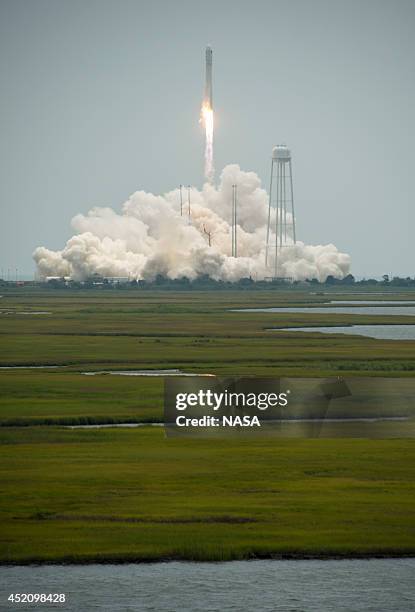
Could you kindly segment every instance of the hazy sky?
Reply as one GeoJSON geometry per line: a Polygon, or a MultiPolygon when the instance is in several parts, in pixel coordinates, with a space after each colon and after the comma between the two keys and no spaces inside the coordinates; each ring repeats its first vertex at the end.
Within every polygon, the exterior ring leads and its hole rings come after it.
{"type": "Polygon", "coordinates": [[[96,205],[119,207],[135,189],[143,189],[159,193],[187,182],[200,187],[203,176],[203,132],[197,121],[203,92],[205,44],[211,44],[214,52],[215,162],[217,170],[232,161],[258,173],[266,187],[269,182],[271,146],[284,142],[292,149],[298,238],[312,244],[331,242],[352,256],[352,272],[360,276],[386,273],[415,276],[415,226],[415,0],[286,0],[228,1],[168,0],[0,0],[0,132],[0,264],[3,269],[18,267],[20,273],[33,273],[32,251],[38,245],[61,249],[72,233],[70,219],[96,205]]]}

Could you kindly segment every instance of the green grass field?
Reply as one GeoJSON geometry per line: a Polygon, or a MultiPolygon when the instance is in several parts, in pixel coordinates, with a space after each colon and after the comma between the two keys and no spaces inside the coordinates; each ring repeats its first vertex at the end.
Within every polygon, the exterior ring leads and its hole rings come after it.
{"type": "MultiPolygon", "coordinates": [[[[415,369],[415,341],[384,341],[361,337],[266,331],[271,327],[358,323],[415,323],[415,317],[229,312],[232,308],[319,304],[328,298],[299,291],[148,292],[132,291],[33,291],[22,288],[4,292],[0,300],[0,366],[19,369],[0,369],[1,479],[3,485],[0,559],[4,562],[180,558],[213,560],[284,554],[328,556],[332,555],[415,554],[414,489],[414,446],[412,440],[288,439],[281,437],[216,440],[165,439],[162,428],[71,430],[55,425],[162,421],[163,382],[158,378],[82,375],[88,371],[178,368],[186,372],[218,374],[317,377],[340,375],[413,377],[415,369]],[[27,369],[39,365],[55,366],[47,369],[27,369]],[[22,314],[41,311],[51,314],[22,314]]],[[[389,298],[414,299],[410,292],[389,298]]]]}
{"type": "Polygon", "coordinates": [[[3,430],[0,467],[3,486],[1,508],[3,539],[0,559],[4,562],[53,561],[132,560],[179,558],[208,560],[242,558],[278,554],[334,556],[376,554],[409,554],[415,551],[414,509],[415,477],[415,447],[411,440],[264,440],[252,439],[200,440],[166,439],[161,428],[144,427],[139,430],[116,429],[79,431],[50,428],[24,428],[3,430]]]}

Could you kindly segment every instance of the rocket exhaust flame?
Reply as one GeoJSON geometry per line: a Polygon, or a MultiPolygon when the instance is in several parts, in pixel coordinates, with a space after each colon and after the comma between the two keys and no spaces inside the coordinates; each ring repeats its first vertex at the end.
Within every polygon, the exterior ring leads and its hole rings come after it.
{"type": "Polygon", "coordinates": [[[201,116],[200,120],[205,129],[205,177],[208,182],[213,182],[214,176],[213,153],[213,142],[214,120],[213,114],[212,91],[212,50],[209,45],[206,49],[206,75],[204,99],[201,110],[201,116]]]}
{"type": "Polygon", "coordinates": [[[206,101],[202,104],[201,115],[201,121],[205,128],[205,177],[208,182],[213,182],[214,175],[213,154],[213,137],[214,125],[213,110],[206,101]]]}

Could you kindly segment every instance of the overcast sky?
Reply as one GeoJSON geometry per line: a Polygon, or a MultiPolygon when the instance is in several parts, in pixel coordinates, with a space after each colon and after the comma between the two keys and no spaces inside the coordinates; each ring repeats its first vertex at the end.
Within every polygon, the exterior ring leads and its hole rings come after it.
{"type": "Polygon", "coordinates": [[[1,0],[0,27],[0,203],[0,264],[3,269],[18,267],[20,274],[33,274],[32,252],[39,244],[58,250],[72,234],[69,221],[78,212],[87,212],[94,204],[118,208],[134,190],[143,189],[159,193],[187,183],[201,186],[203,175],[203,133],[198,121],[204,78],[204,47],[211,43],[214,52],[215,164],[218,171],[229,162],[259,173],[265,187],[269,181],[271,148],[278,143],[286,143],[292,150],[298,238],[310,244],[331,243],[351,255],[354,275],[415,275],[415,94],[415,0],[274,0],[202,2],[198,0],[1,0]]]}

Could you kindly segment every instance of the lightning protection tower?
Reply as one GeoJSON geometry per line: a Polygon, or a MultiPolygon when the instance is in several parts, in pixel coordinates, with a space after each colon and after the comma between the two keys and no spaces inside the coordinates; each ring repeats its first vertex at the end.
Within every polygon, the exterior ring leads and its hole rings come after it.
{"type": "Polygon", "coordinates": [[[291,153],[285,144],[275,146],[272,152],[270,186],[267,234],[265,254],[265,264],[268,268],[272,266],[274,278],[278,278],[278,265],[281,252],[283,248],[291,247],[296,244],[296,237],[294,207],[291,153]]]}
{"type": "Polygon", "coordinates": [[[237,257],[237,185],[233,183],[232,188],[232,218],[231,222],[232,238],[232,257],[237,257]]]}

